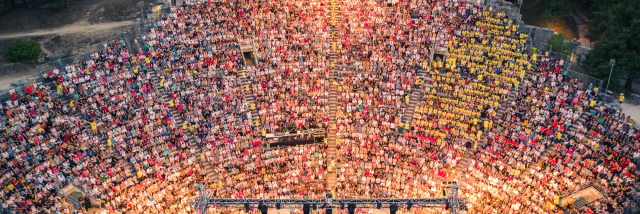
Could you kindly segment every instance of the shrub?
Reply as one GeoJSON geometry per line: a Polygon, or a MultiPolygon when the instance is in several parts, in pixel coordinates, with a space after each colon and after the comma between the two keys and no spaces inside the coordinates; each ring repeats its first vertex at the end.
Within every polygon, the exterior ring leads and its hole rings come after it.
{"type": "Polygon", "coordinates": [[[4,53],[5,58],[12,62],[20,62],[37,60],[42,50],[40,44],[36,41],[28,40],[30,41],[17,41],[11,44],[4,53]]]}
{"type": "Polygon", "coordinates": [[[569,55],[569,50],[568,52],[569,47],[569,43],[566,42],[566,35],[563,33],[555,33],[547,39],[547,43],[551,45],[552,45],[552,51],[560,53],[567,55],[569,55]]]}

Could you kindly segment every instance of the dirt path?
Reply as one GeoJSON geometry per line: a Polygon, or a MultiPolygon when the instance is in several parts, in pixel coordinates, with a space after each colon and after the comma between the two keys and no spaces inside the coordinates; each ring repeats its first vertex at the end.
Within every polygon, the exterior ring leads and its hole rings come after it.
{"type": "Polygon", "coordinates": [[[64,26],[59,28],[48,30],[41,30],[29,32],[22,33],[18,33],[0,34],[0,39],[6,39],[22,37],[37,36],[57,34],[81,33],[85,32],[89,32],[108,29],[130,25],[132,24],[132,21],[125,21],[106,23],[95,24],[91,25],[86,21],[81,21],[73,24],[64,26]]]}
{"type": "Polygon", "coordinates": [[[19,80],[28,79],[32,79],[35,74],[37,73],[35,65],[29,65],[17,63],[5,63],[0,65],[0,91],[4,91],[13,88],[11,84],[19,80]]]}
{"type": "Polygon", "coordinates": [[[584,9],[582,5],[574,3],[572,3],[572,7],[575,11],[570,12],[570,16],[575,20],[579,33],[578,37],[579,35],[578,42],[579,42],[584,45],[591,45],[591,41],[587,37],[588,33],[588,29],[590,21],[591,21],[589,17],[593,15],[588,11],[584,9]]]}

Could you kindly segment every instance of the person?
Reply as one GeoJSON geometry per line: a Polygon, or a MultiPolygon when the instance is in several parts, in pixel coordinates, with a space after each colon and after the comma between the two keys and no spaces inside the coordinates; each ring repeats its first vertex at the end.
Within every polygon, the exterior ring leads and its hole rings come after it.
{"type": "Polygon", "coordinates": [[[574,198],[570,196],[567,201],[567,209],[573,209],[574,207],[574,198]]]}
{"type": "MultiPolygon", "coordinates": [[[[130,213],[196,213],[188,203],[201,195],[192,186],[203,183],[213,190],[209,197],[230,198],[324,198],[328,186],[325,180],[329,171],[337,173],[335,198],[415,198],[442,197],[442,181],[457,180],[461,185],[459,195],[468,201],[468,213],[542,213],[561,212],[560,198],[590,185],[611,193],[606,202],[589,205],[591,209],[619,211],[629,203],[629,187],[638,186],[638,155],[640,132],[620,110],[597,103],[598,89],[563,74],[564,62],[538,53],[526,54],[526,38],[505,14],[488,7],[449,0],[388,1],[350,0],[337,2],[343,11],[332,26],[327,2],[288,0],[281,2],[237,2],[224,0],[171,6],[143,35],[144,45],[137,53],[123,40],[106,41],[101,49],[80,62],[46,72],[51,86],[27,87],[0,105],[0,164],[3,170],[0,195],[3,207],[26,213],[49,212],[69,213],[76,208],[55,193],[57,183],[72,182],[82,187],[88,196],[104,202],[108,210],[130,213]],[[327,143],[278,147],[268,145],[266,136],[276,132],[336,128],[337,160],[328,161],[327,143]],[[250,40],[257,62],[245,61],[240,46],[250,40]],[[429,59],[436,46],[448,50],[446,59],[429,59]],[[336,101],[335,122],[330,110],[330,101],[336,101]]],[[[209,208],[222,213],[232,213],[232,209],[209,208]]],[[[366,213],[371,209],[359,209],[357,213],[366,213]]]]}

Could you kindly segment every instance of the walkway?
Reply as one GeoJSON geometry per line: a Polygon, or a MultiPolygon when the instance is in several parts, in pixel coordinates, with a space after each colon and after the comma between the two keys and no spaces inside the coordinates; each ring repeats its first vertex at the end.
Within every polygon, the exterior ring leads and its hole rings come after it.
{"type": "Polygon", "coordinates": [[[425,91],[430,89],[432,87],[431,82],[432,80],[429,74],[424,70],[419,70],[417,73],[417,79],[414,88],[409,96],[410,96],[409,102],[407,107],[403,110],[403,114],[401,118],[401,121],[406,124],[407,123],[411,124],[414,116],[415,108],[421,104],[424,98],[425,91]]]}
{"type": "Polygon", "coordinates": [[[40,30],[29,32],[25,32],[4,34],[0,34],[0,39],[7,39],[25,37],[39,36],[48,35],[53,35],[77,33],[86,33],[93,32],[101,30],[106,30],[114,28],[131,25],[134,23],[131,21],[125,21],[105,23],[95,24],[90,24],[86,21],[76,22],[76,23],[58,28],[46,30],[40,30]]]}
{"type": "Polygon", "coordinates": [[[330,78],[329,85],[330,90],[329,95],[329,118],[327,136],[327,155],[328,173],[326,177],[327,193],[333,193],[335,196],[335,188],[337,175],[335,169],[338,161],[336,137],[337,130],[336,123],[337,106],[338,100],[337,81],[335,69],[334,65],[337,64],[338,51],[337,48],[338,37],[337,32],[337,25],[338,17],[340,12],[338,8],[338,0],[330,0],[330,22],[331,26],[329,31],[331,40],[332,42],[330,52],[331,65],[330,72],[330,78]]]}

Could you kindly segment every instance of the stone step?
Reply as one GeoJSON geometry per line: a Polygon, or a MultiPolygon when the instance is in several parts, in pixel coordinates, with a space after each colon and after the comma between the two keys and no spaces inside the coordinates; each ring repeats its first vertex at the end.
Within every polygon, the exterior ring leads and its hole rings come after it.
{"type": "Polygon", "coordinates": [[[587,205],[588,205],[588,201],[587,201],[583,198],[579,198],[578,200],[574,201],[574,205],[577,210],[578,208],[578,210],[587,205]]]}

